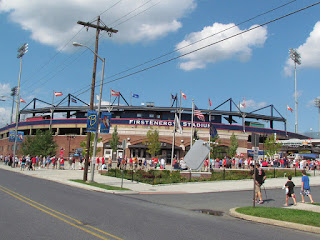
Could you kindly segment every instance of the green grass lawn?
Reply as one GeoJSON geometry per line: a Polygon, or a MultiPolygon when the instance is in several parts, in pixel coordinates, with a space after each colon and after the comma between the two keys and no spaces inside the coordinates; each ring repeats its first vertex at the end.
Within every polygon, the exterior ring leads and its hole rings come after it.
{"type": "Polygon", "coordinates": [[[130,189],[118,187],[102,184],[94,182],[85,182],[82,180],[71,180],[69,181],[73,181],[75,182],[84,184],[97,187],[100,188],[108,190],[130,190],[130,189]]]}
{"type": "Polygon", "coordinates": [[[320,213],[318,213],[307,211],[291,209],[280,208],[262,207],[244,207],[236,209],[237,212],[244,214],[253,216],[266,218],[295,223],[313,226],[320,227],[320,213]]]}

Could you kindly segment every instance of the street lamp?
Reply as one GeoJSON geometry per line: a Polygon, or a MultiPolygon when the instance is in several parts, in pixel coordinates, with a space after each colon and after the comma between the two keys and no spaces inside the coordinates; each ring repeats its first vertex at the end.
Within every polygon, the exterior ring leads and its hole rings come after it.
{"type": "Polygon", "coordinates": [[[19,116],[20,98],[20,85],[21,77],[22,63],[22,59],[25,53],[27,53],[28,49],[28,45],[29,44],[25,43],[18,49],[18,53],[17,58],[20,58],[20,65],[19,78],[17,90],[16,97],[17,95],[16,108],[16,114],[15,119],[16,117],[15,126],[15,137],[13,153],[13,162],[12,167],[14,167],[15,163],[15,159],[17,143],[17,136],[18,126],[19,116]]]}
{"type": "Polygon", "coordinates": [[[316,98],[314,101],[315,107],[317,107],[319,112],[319,134],[320,132],[320,98],[316,98]]]}
{"type": "MultiPolygon", "coordinates": [[[[97,127],[94,140],[93,152],[92,161],[90,166],[91,174],[91,182],[95,181],[94,180],[94,167],[93,160],[94,160],[96,156],[96,152],[98,136],[98,130],[100,115],[101,103],[102,99],[102,95],[104,76],[105,62],[105,58],[102,59],[100,56],[95,53],[92,49],[87,46],[86,45],[75,42],[73,42],[73,45],[76,47],[84,47],[88,49],[100,59],[103,63],[101,78],[100,91],[99,95],[98,112],[97,117],[98,115],[97,122],[97,127]]],[[[89,153],[89,149],[88,147],[88,151],[89,153]]]]}
{"type": "Polygon", "coordinates": [[[11,89],[11,93],[10,96],[11,96],[13,101],[12,102],[12,107],[10,120],[10,124],[14,123],[13,122],[12,118],[13,116],[14,101],[14,99],[17,94],[18,87],[16,87],[18,86],[14,87],[11,89]]]}
{"type": "Polygon", "coordinates": [[[301,56],[300,55],[297,51],[296,49],[289,48],[290,58],[294,61],[295,69],[295,133],[299,132],[298,131],[298,127],[297,112],[297,103],[298,105],[297,96],[297,86],[296,69],[296,64],[300,65],[301,63],[301,59],[300,61],[301,56]]]}

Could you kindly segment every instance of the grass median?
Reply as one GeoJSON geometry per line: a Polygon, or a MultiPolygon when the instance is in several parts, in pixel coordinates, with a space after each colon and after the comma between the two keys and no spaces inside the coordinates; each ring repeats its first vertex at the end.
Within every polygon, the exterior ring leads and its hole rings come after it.
{"type": "Polygon", "coordinates": [[[259,217],[266,218],[283,221],[287,222],[291,222],[300,224],[313,226],[318,227],[320,227],[320,213],[313,212],[301,210],[291,209],[282,208],[260,207],[242,207],[236,209],[236,212],[243,214],[248,215],[259,217]]]}
{"type": "Polygon", "coordinates": [[[69,180],[71,181],[84,184],[100,188],[108,190],[124,190],[126,191],[131,189],[124,188],[113,186],[102,184],[94,182],[86,182],[82,180],[69,180]]]}
{"type": "MultiPolygon", "coordinates": [[[[192,177],[192,174],[188,172],[176,170],[172,172],[168,170],[141,170],[143,169],[131,171],[133,170],[130,170],[111,169],[102,175],[121,178],[122,177],[125,179],[140,182],[154,185],[157,184],[167,184],[189,182],[213,181],[232,180],[252,179],[252,174],[250,170],[235,170],[215,169],[211,173],[205,172],[206,176],[192,177]]],[[[302,176],[301,171],[297,171],[294,169],[277,170],[273,168],[271,169],[264,169],[266,174],[267,178],[274,178],[288,176],[288,175],[295,176],[302,176]]],[[[197,175],[202,174],[199,171],[197,175]]]]}

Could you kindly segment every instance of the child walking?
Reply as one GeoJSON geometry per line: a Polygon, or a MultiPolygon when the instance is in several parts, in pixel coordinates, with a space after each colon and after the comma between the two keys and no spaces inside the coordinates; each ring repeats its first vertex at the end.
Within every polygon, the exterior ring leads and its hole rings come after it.
{"type": "Polygon", "coordinates": [[[304,196],[309,196],[311,203],[313,203],[314,202],[312,197],[309,183],[309,178],[306,174],[306,172],[304,169],[302,172],[303,177],[302,175],[302,177],[301,192],[300,192],[302,200],[302,203],[306,203],[305,202],[304,196]]]}
{"type": "Polygon", "coordinates": [[[286,184],[285,183],[286,191],[286,201],[285,206],[288,206],[288,200],[291,196],[294,202],[295,207],[297,204],[294,191],[295,184],[290,180],[292,180],[292,176],[290,174],[288,177],[288,180],[286,184]]]}

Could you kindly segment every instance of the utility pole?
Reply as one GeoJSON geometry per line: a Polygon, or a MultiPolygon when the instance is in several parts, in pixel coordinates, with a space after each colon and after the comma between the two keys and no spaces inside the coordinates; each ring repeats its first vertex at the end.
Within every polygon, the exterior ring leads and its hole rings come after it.
{"type": "MultiPolygon", "coordinates": [[[[116,33],[119,31],[105,26],[100,26],[100,16],[98,16],[97,19],[97,24],[93,24],[89,22],[84,22],[80,21],[76,22],[81,25],[86,26],[87,28],[91,27],[96,29],[96,34],[95,49],[94,60],[93,71],[91,89],[90,110],[94,110],[94,99],[95,83],[96,71],[97,61],[98,51],[99,35],[100,31],[105,31],[109,33],[110,37],[112,33],[116,33]]],[[[91,143],[90,142],[91,136],[91,132],[87,132],[86,152],[85,159],[85,165],[84,170],[83,181],[87,181],[88,170],[89,162],[89,156],[91,143]]],[[[90,163],[93,164],[93,163],[94,162],[90,163]]],[[[99,115],[98,118],[100,117],[99,115]]]]}

